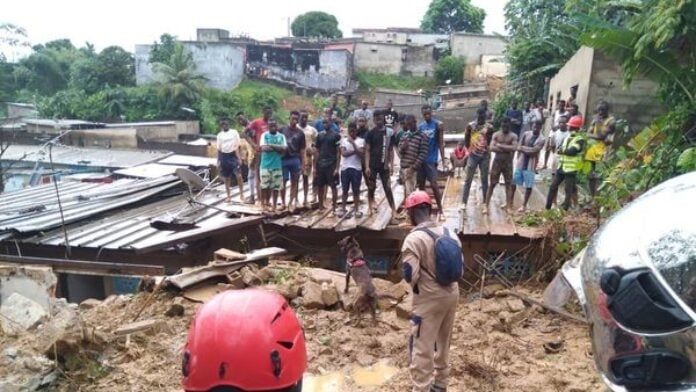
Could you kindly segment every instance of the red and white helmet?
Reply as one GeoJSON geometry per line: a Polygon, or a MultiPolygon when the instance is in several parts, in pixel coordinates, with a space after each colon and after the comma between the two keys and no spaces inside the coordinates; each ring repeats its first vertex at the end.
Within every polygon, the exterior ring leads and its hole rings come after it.
{"type": "Polygon", "coordinates": [[[182,361],[183,387],[186,391],[207,391],[213,388],[225,386],[247,391],[290,390],[294,387],[301,389],[302,376],[306,368],[307,360],[304,333],[292,309],[283,297],[275,293],[257,289],[231,290],[219,294],[200,307],[190,326],[182,361]]]}

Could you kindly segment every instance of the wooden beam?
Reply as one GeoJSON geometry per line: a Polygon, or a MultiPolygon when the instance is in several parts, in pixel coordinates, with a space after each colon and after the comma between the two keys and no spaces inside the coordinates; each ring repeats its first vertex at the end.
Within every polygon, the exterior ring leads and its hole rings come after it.
{"type": "Polygon", "coordinates": [[[146,275],[154,276],[166,274],[164,266],[144,264],[132,264],[108,262],[98,262],[51,258],[8,255],[0,255],[0,262],[30,265],[42,265],[51,267],[56,272],[88,275],[109,276],[129,276],[138,277],[146,275]]]}

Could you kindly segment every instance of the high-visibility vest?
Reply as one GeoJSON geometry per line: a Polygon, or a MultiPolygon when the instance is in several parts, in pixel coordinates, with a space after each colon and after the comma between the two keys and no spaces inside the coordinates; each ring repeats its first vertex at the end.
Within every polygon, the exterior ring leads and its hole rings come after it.
{"type": "Polygon", "coordinates": [[[582,146],[580,142],[584,139],[582,135],[578,133],[574,133],[567,137],[562,144],[559,153],[559,165],[561,170],[566,173],[575,172],[579,171],[582,168],[584,159],[582,151],[579,151],[575,156],[566,155],[565,152],[567,149],[574,148],[580,150],[582,146]]]}

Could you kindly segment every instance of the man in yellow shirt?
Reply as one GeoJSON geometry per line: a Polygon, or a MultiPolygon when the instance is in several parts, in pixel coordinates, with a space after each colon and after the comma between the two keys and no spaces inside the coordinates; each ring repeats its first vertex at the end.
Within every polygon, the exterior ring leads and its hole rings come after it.
{"type": "Polygon", "coordinates": [[[591,171],[589,175],[589,187],[591,198],[595,197],[600,181],[600,176],[597,168],[598,164],[604,161],[607,150],[607,146],[611,144],[615,130],[616,119],[609,114],[609,103],[601,99],[596,106],[596,114],[588,129],[587,137],[590,142],[589,146],[585,155],[585,160],[590,162],[591,166],[591,171]]]}

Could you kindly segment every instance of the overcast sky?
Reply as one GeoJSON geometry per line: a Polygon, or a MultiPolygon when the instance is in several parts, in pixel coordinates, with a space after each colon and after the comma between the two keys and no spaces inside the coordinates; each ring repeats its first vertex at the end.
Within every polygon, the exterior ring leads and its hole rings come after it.
{"type": "MultiPolygon", "coordinates": [[[[60,38],[69,38],[78,47],[89,41],[99,50],[111,45],[118,45],[132,52],[135,44],[145,44],[153,42],[163,33],[167,32],[185,40],[195,39],[197,27],[225,28],[232,33],[244,33],[259,39],[267,39],[287,35],[288,21],[302,13],[314,10],[321,10],[335,15],[345,36],[351,36],[352,28],[377,27],[417,27],[431,0],[357,0],[347,1],[325,0],[276,0],[224,1],[202,0],[192,1],[170,0],[126,0],[110,1],[88,0],[20,0],[5,5],[0,16],[0,23],[7,22],[26,28],[31,44],[41,43],[60,38]]],[[[485,20],[485,32],[504,32],[503,7],[507,0],[472,0],[473,4],[485,9],[487,16],[485,20]]]]}

